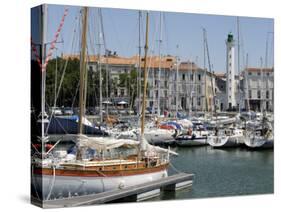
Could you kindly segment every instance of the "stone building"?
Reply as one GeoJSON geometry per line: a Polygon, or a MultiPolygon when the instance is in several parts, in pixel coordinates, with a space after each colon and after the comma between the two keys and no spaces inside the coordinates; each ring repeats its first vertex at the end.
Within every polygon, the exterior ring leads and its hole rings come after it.
{"type": "Polygon", "coordinates": [[[274,107],[274,69],[272,68],[248,68],[243,71],[243,77],[241,85],[242,83],[244,93],[243,96],[243,102],[246,109],[250,108],[248,109],[255,111],[273,111],[274,107]]]}
{"type": "MultiPolygon", "coordinates": [[[[172,56],[162,56],[161,59],[157,56],[149,56],[147,59],[148,75],[148,85],[146,103],[147,107],[150,107],[152,111],[156,113],[158,109],[158,102],[160,102],[160,110],[162,114],[164,110],[175,111],[178,106],[178,110],[193,111],[214,111],[214,101],[218,111],[223,111],[229,110],[229,100],[227,92],[227,82],[228,78],[226,73],[216,74],[210,73],[191,61],[182,62],[178,61],[176,57],[172,56]]],[[[241,109],[247,109],[248,102],[251,110],[259,111],[264,110],[273,111],[273,69],[249,68],[241,72],[240,81],[238,76],[234,74],[234,80],[231,79],[232,92],[234,92],[234,99],[235,106],[231,105],[233,109],[238,109],[239,105],[241,109]]],[[[128,73],[133,70],[139,71],[139,56],[123,57],[114,54],[106,56],[88,56],[88,70],[95,73],[99,68],[99,60],[102,69],[107,70],[112,83],[112,87],[109,100],[115,103],[122,101],[130,102],[130,98],[128,86],[120,86],[119,78],[120,74],[128,73]]],[[[139,74],[142,75],[144,66],[144,58],[140,59],[140,70],[139,74]]],[[[141,103],[141,98],[136,98],[134,107],[141,103]]],[[[140,87],[143,81],[139,80],[140,87]]],[[[69,56],[72,57],[79,57],[77,56],[69,56]]]]}
{"type": "MultiPolygon", "coordinates": [[[[213,101],[213,94],[212,90],[214,87],[215,80],[213,75],[199,67],[195,63],[190,61],[184,62],[177,62],[176,57],[170,56],[162,56],[161,59],[157,56],[150,56],[147,58],[148,76],[148,88],[147,92],[146,105],[156,112],[158,108],[158,102],[160,102],[160,109],[162,113],[165,110],[176,110],[176,105],[178,105],[178,110],[209,111],[212,109],[213,101]],[[213,88],[212,85],[212,80],[213,82],[213,88]]],[[[133,69],[138,70],[139,58],[138,56],[133,56],[128,58],[115,55],[111,55],[106,57],[89,56],[88,66],[90,71],[98,71],[98,61],[101,61],[102,68],[108,70],[110,74],[110,78],[118,84],[119,84],[119,75],[122,73],[128,73],[133,69]]],[[[113,102],[117,99],[118,101],[121,99],[129,102],[130,100],[129,93],[126,87],[117,86],[110,95],[113,102]]],[[[144,64],[144,58],[141,58],[141,72],[143,72],[144,64]]],[[[141,98],[136,98],[135,105],[139,104],[141,102],[141,98]]]]}

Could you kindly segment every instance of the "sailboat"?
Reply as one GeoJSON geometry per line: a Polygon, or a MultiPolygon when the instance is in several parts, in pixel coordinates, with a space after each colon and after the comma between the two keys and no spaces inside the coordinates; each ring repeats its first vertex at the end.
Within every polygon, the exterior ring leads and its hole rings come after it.
{"type": "Polygon", "coordinates": [[[273,134],[271,130],[264,130],[260,128],[254,130],[249,133],[247,131],[245,138],[245,145],[249,148],[254,148],[252,149],[259,148],[273,148],[274,143],[273,134]]]}
{"type": "Polygon", "coordinates": [[[38,152],[39,157],[32,157],[32,186],[40,200],[47,200],[102,192],[110,190],[122,189],[126,187],[161,179],[167,176],[167,170],[169,163],[169,153],[176,154],[176,153],[162,148],[149,145],[144,137],[145,100],[146,96],[147,69],[148,31],[149,16],[147,12],[146,19],[146,35],[144,73],[144,86],[142,106],[141,139],[138,141],[127,139],[118,139],[102,137],[89,137],[83,134],[82,119],[84,115],[85,103],[85,86],[84,82],[86,71],[86,38],[87,33],[88,7],[83,7],[82,38],[80,68],[79,117],[79,132],[76,139],[76,152],[71,158],[69,154],[56,157],[51,152],[56,145],[47,152],[38,152]],[[134,153],[126,152],[123,148],[133,148],[134,153]],[[86,154],[87,150],[91,150],[92,154],[86,154]]]}
{"type": "Polygon", "coordinates": [[[257,125],[253,125],[251,126],[248,122],[247,126],[244,144],[249,148],[251,149],[262,148],[273,148],[274,144],[274,141],[273,128],[270,122],[265,116],[265,114],[263,114],[263,117],[260,123],[258,121],[257,125]]]}
{"type": "MultiPolygon", "coordinates": [[[[273,128],[270,122],[270,121],[274,121],[268,119],[263,107],[263,103],[261,106],[261,110],[262,112],[259,117],[254,118],[257,119],[254,121],[250,120],[246,122],[246,132],[244,145],[245,144],[248,148],[252,149],[261,148],[273,148],[274,144],[273,128]]],[[[262,61],[262,57],[261,60],[261,79],[263,85],[263,76],[262,61]]],[[[247,73],[245,73],[245,76],[247,77],[247,73]]],[[[248,62],[248,58],[247,56],[247,60],[248,62]]],[[[246,78],[246,82],[247,82],[247,78],[246,78]]],[[[247,66],[246,69],[247,71],[247,66]]]]}
{"type": "Polygon", "coordinates": [[[186,132],[182,132],[175,138],[176,140],[176,144],[180,146],[200,146],[207,145],[207,138],[209,134],[209,132],[202,123],[201,121],[197,120],[198,121],[193,120],[192,125],[192,127],[189,127],[186,132]]]}

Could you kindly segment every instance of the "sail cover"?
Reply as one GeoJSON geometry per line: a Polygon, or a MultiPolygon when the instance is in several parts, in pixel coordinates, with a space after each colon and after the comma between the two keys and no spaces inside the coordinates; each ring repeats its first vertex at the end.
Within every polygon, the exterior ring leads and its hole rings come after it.
{"type": "Polygon", "coordinates": [[[84,135],[80,135],[79,137],[78,135],[78,140],[80,147],[87,147],[98,150],[105,150],[112,149],[120,147],[126,147],[131,148],[136,146],[139,145],[139,141],[128,139],[119,139],[108,137],[89,137],[84,135]]]}
{"type": "MultiPolygon", "coordinates": [[[[77,138],[77,143],[78,141],[80,147],[86,147],[94,149],[101,151],[102,150],[114,149],[115,148],[122,147],[133,148],[139,146],[140,142],[135,140],[129,139],[119,139],[107,137],[89,137],[85,135],[79,135],[77,138]]],[[[179,155],[176,152],[156,146],[151,145],[144,139],[142,143],[142,150],[146,151],[148,153],[154,152],[161,153],[167,153],[175,155],[179,155]]]]}

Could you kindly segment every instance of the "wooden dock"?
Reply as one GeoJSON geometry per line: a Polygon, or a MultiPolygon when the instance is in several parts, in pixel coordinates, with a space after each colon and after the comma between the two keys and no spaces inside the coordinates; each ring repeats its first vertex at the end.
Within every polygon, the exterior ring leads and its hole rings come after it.
{"type": "Polygon", "coordinates": [[[107,203],[130,202],[134,202],[139,201],[138,198],[146,199],[148,198],[143,198],[147,193],[150,197],[155,196],[156,193],[160,194],[160,191],[173,191],[184,188],[191,188],[192,186],[193,174],[179,173],[162,179],[157,181],[154,181],[138,185],[125,188],[120,190],[116,190],[104,192],[96,194],[81,196],[73,197],[64,199],[50,200],[43,202],[43,208],[53,208],[68,207],[72,207],[86,205],[90,205],[107,203]]]}

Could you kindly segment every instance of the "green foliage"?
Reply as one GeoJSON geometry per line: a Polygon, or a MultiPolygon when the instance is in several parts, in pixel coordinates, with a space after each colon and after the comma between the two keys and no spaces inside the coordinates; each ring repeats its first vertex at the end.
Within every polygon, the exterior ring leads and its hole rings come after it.
{"type": "MultiPolygon", "coordinates": [[[[57,94],[58,96],[56,106],[67,106],[72,107],[70,106],[78,107],[79,89],[78,90],[79,83],[80,67],[80,63],[79,59],[69,59],[66,69],[60,92],[58,94],[58,89],[61,79],[66,60],[60,57],[58,57],[49,61],[47,68],[46,81],[46,104],[50,106],[50,107],[54,105],[55,97],[55,83],[57,77],[57,94]]],[[[137,93],[137,71],[134,69],[127,73],[123,73],[119,75],[119,79],[112,79],[106,72],[104,66],[101,71],[102,73],[102,82],[101,80],[102,88],[102,94],[103,98],[112,93],[118,87],[125,87],[128,89],[131,101],[130,105],[134,105],[137,93]],[[106,78],[108,75],[108,83],[106,83],[106,78]],[[106,85],[108,85],[108,95],[107,92],[106,85]]],[[[98,106],[99,102],[100,79],[99,74],[98,67],[96,67],[96,71],[88,71],[87,84],[87,100],[86,107],[98,106]]]]}
{"type": "MultiPolygon", "coordinates": [[[[56,105],[61,106],[71,106],[74,97],[76,92],[75,92],[79,82],[79,68],[80,64],[78,59],[69,59],[66,69],[60,92],[58,96],[57,103],[56,105]]],[[[66,62],[67,61],[59,57],[57,59],[53,59],[49,61],[47,68],[46,81],[46,103],[51,107],[54,103],[55,94],[56,72],[57,74],[57,92],[62,77],[63,71],[66,62]],[[56,65],[57,62],[57,67],[56,65]]]]}

